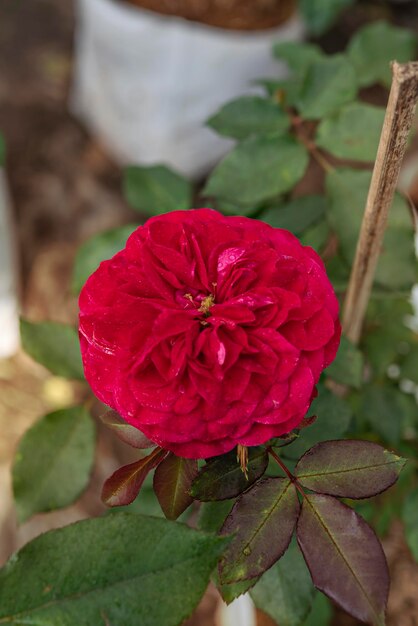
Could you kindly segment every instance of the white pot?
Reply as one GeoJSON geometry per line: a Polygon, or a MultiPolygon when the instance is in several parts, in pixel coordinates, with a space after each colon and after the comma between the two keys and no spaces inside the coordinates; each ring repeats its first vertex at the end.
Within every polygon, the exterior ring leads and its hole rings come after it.
{"type": "Polygon", "coordinates": [[[221,138],[204,126],[205,121],[224,103],[245,93],[255,93],[259,90],[250,83],[257,79],[284,76],[285,68],[271,58],[271,45],[278,40],[301,40],[303,32],[302,23],[297,16],[281,27],[256,33],[231,31],[210,27],[178,18],[159,15],[113,0],[78,0],[78,24],[76,34],[76,58],[71,108],[121,162],[148,164],[162,162],[191,177],[202,176],[230,148],[231,142],[221,138]]]}
{"type": "Polygon", "coordinates": [[[219,607],[217,615],[217,623],[220,626],[256,626],[256,613],[254,605],[248,593],[236,599],[228,606],[222,602],[219,607]]]}
{"type": "Polygon", "coordinates": [[[9,198],[4,171],[0,166],[0,330],[0,358],[6,358],[13,355],[17,351],[19,343],[18,304],[17,293],[17,260],[14,231],[12,224],[9,198]]]}

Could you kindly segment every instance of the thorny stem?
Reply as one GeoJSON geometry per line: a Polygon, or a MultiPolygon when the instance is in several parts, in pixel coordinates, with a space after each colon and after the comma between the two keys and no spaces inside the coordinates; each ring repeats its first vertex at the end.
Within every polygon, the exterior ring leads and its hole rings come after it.
{"type": "Polygon", "coordinates": [[[306,496],[302,488],[297,479],[289,470],[280,458],[274,451],[270,446],[267,450],[268,452],[277,463],[289,479],[294,485],[303,498],[306,496]]]}

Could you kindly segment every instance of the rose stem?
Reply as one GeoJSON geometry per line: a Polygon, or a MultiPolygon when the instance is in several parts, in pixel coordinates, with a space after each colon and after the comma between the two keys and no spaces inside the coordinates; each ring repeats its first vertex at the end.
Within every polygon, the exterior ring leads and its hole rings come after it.
{"type": "Polygon", "coordinates": [[[392,67],[393,79],[385,117],[362,224],[344,305],[343,320],[343,331],[354,344],[358,343],[360,336],[379,255],[381,248],[389,210],[392,202],[418,98],[418,62],[400,64],[393,62],[392,67]]]}
{"type": "Polygon", "coordinates": [[[292,474],[280,458],[274,451],[270,446],[267,450],[268,452],[277,463],[289,479],[295,486],[303,498],[305,494],[302,488],[299,484],[296,477],[292,474]]]}

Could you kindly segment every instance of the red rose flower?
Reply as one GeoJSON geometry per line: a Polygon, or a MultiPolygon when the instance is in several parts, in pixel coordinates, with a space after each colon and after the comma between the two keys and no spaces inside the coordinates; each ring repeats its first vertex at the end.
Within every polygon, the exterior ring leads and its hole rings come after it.
{"type": "Polygon", "coordinates": [[[250,446],[261,444],[298,426],[309,408],[320,374],[334,359],[340,338],[337,300],[320,258],[311,248],[305,247],[289,232],[243,217],[226,217],[210,209],[173,212],[152,218],[132,234],[123,250],[101,265],[85,284],[80,296],[80,338],[85,374],[96,396],[157,444],[181,456],[192,458],[205,458],[227,452],[237,445],[250,446]]]}

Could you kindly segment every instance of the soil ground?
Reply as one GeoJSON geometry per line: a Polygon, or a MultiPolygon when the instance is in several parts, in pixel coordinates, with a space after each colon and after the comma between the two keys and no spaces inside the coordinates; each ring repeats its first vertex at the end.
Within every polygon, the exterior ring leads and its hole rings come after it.
{"type": "MultiPolygon", "coordinates": [[[[95,232],[137,219],[121,197],[121,170],[67,111],[67,95],[71,78],[72,46],[74,23],[73,2],[62,0],[33,0],[29,2],[2,0],[0,27],[0,128],[5,135],[8,148],[7,170],[17,229],[17,241],[21,272],[22,311],[32,319],[51,319],[72,323],[76,316],[76,301],[70,290],[71,267],[77,246],[95,232]]],[[[0,564],[16,549],[41,531],[98,513],[103,509],[98,496],[103,479],[117,466],[124,455],[111,438],[101,433],[98,460],[91,487],[77,505],[60,512],[37,516],[18,530],[12,506],[9,469],[16,443],[24,431],[44,412],[77,401],[81,388],[52,377],[22,353],[12,359],[0,361],[0,564]]],[[[389,605],[389,626],[418,626],[418,569],[405,545],[401,525],[395,525],[384,543],[392,574],[392,587],[389,605]]],[[[188,622],[188,626],[215,626],[214,611],[216,596],[212,589],[204,599],[197,615],[188,622]]],[[[333,51],[347,39],[347,30],[363,19],[361,14],[353,12],[325,41],[327,48],[333,51]]],[[[357,623],[339,612],[335,618],[335,626],[352,626],[357,623]]],[[[377,2],[371,11],[382,11],[377,2]]],[[[410,18],[400,16],[411,26],[410,18]]]]}

